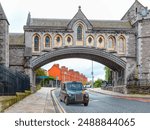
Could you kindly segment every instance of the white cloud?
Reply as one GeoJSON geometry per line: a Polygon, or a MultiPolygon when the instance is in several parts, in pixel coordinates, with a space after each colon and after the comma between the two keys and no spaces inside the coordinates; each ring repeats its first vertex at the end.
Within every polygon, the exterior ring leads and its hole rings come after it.
{"type": "MultiPolygon", "coordinates": [[[[32,17],[47,18],[67,18],[71,19],[76,13],[78,9],[78,6],[81,5],[83,13],[85,14],[88,19],[110,19],[108,20],[120,19],[134,2],[136,0],[1,0],[1,3],[4,9],[8,19],[10,23],[10,32],[23,32],[23,25],[25,25],[27,17],[28,12],[30,11],[32,17]]],[[[150,9],[150,0],[139,0],[142,4],[149,7],[150,9]]]]}
{"type": "MultiPolygon", "coordinates": [[[[54,64],[58,64],[61,66],[59,67],[64,66],[65,66],[69,68],[70,69],[74,69],[75,71],[79,71],[79,72],[84,74],[89,79],[91,78],[92,66],[92,61],[90,60],[75,58],[72,58],[68,59],[60,60],[53,62],[52,62],[42,67],[43,68],[47,70],[51,68],[53,65],[54,64]]],[[[104,71],[104,66],[101,64],[97,62],[93,62],[93,67],[94,75],[95,79],[99,78],[104,79],[105,76],[104,71]]]]}

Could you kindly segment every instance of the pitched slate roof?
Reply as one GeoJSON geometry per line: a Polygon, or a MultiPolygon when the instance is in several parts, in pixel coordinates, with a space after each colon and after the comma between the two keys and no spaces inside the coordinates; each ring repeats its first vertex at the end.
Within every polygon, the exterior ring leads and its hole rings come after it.
{"type": "Polygon", "coordinates": [[[119,21],[115,20],[92,20],[90,21],[94,28],[122,28],[120,29],[125,28],[132,28],[130,22],[125,20],[126,21],[122,20],[123,21],[117,20],[119,21]]]}
{"type": "MultiPolygon", "coordinates": [[[[123,20],[118,21],[112,20],[89,20],[91,24],[93,27],[94,28],[121,28],[119,29],[126,28],[131,28],[131,25],[129,21],[123,20]]],[[[67,26],[70,21],[69,19],[46,19],[32,18],[31,21],[30,26],[44,26],[59,27],[67,27],[67,26]]]]}
{"type": "Polygon", "coordinates": [[[12,45],[23,45],[24,43],[24,34],[22,33],[9,33],[9,44],[12,45]]]}
{"type": "Polygon", "coordinates": [[[6,20],[8,24],[9,24],[9,23],[6,16],[1,4],[0,2],[0,19],[2,20],[6,20]]]}
{"type": "Polygon", "coordinates": [[[30,25],[31,26],[54,26],[67,27],[67,23],[68,24],[70,20],[66,19],[50,19],[36,18],[31,18],[30,25]]]}

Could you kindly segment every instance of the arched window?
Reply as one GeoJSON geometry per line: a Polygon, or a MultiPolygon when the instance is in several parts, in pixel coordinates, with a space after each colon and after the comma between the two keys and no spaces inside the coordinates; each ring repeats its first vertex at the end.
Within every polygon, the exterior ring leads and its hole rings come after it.
{"type": "Polygon", "coordinates": [[[34,51],[39,51],[39,37],[36,35],[34,38],[34,51]]]}
{"type": "Polygon", "coordinates": [[[54,45],[55,47],[59,47],[62,46],[62,36],[58,34],[55,36],[55,40],[54,45]]]}
{"type": "Polygon", "coordinates": [[[50,47],[50,38],[51,37],[47,36],[45,38],[45,47],[50,47]]]}
{"type": "Polygon", "coordinates": [[[92,38],[90,36],[88,39],[88,43],[91,44],[92,42],[92,38]]]}
{"type": "Polygon", "coordinates": [[[69,37],[67,37],[67,42],[70,43],[71,43],[71,38],[69,37]]]}
{"type": "Polygon", "coordinates": [[[60,43],[60,37],[58,35],[56,39],[57,43],[60,43]]]}
{"type": "Polygon", "coordinates": [[[92,35],[89,35],[86,39],[86,45],[89,46],[94,46],[94,39],[92,35]]]}
{"type": "Polygon", "coordinates": [[[104,49],[105,47],[105,39],[101,34],[97,39],[97,47],[102,48],[104,49]]]}
{"type": "Polygon", "coordinates": [[[108,48],[112,48],[113,46],[113,39],[111,38],[109,38],[108,48]]]}
{"type": "Polygon", "coordinates": [[[119,53],[124,53],[125,51],[125,39],[122,37],[119,38],[119,43],[118,47],[119,53]]]}
{"type": "Polygon", "coordinates": [[[108,49],[113,50],[115,49],[115,38],[113,37],[109,37],[108,45],[108,49]]]}
{"type": "Polygon", "coordinates": [[[82,41],[82,28],[80,24],[77,29],[77,39],[78,41],[82,41]]]}
{"type": "Polygon", "coordinates": [[[73,39],[71,35],[67,35],[65,38],[65,45],[70,46],[73,44],[73,39]]]}

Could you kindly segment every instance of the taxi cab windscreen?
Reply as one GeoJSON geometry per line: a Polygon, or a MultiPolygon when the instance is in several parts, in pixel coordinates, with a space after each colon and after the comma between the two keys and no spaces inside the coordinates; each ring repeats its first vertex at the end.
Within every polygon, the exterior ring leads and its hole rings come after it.
{"type": "Polygon", "coordinates": [[[83,89],[83,87],[81,83],[77,83],[75,82],[73,83],[67,83],[67,90],[74,91],[82,91],[83,89]]]}

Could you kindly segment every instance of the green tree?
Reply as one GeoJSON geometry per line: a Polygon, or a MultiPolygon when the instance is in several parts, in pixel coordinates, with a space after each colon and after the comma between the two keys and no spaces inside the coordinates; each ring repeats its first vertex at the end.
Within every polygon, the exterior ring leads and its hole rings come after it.
{"type": "Polygon", "coordinates": [[[41,69],[43,68],[39,68],[35,71],[37,77],[38,76],[46,76],[47,75],[45,71],[46,70],[41,69]]]}
{"type": "Polygon", "coordinates": [[[106,81],[110,81],[111,79],[111,69],[105,66],[104,70],[105,68],[105,79],[106,81]]]}
{"type": "Polygon", "coordinates": [[[94,83],[94,87],[96,88],[101,87],[102,83],[102,80],[101,79],[97,79],[94,83]]]}

